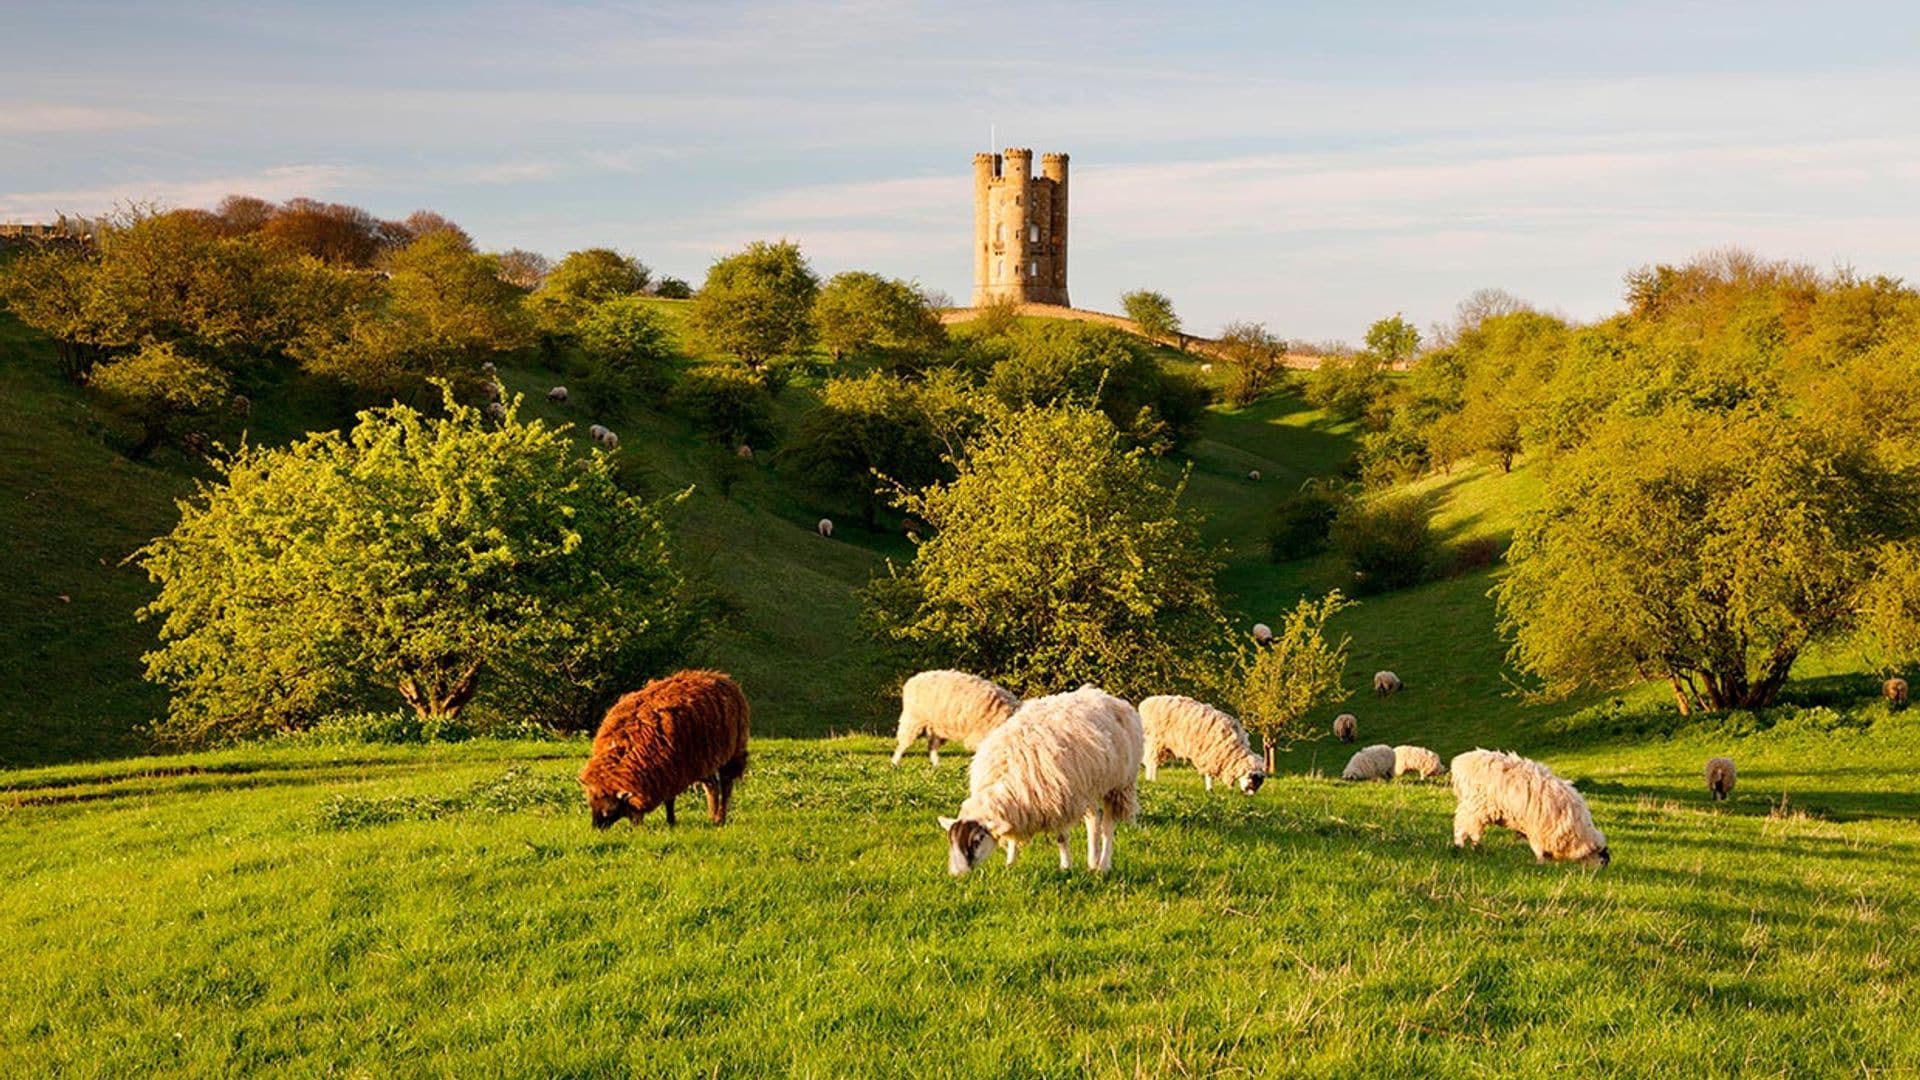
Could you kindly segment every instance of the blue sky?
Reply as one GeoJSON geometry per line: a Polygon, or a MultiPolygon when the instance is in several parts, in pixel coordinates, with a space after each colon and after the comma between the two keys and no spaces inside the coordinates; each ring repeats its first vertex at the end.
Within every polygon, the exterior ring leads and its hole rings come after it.
{"type": "Polygon", "coordinates": [[[1072,154],[1071,295],[1077,306],[1114,310],[1120,291],[1144,285],[1167,292],[1196,331],[1251,318],[1290,338],[1358,340],[1370,320],[1399,310],[1424,327],[1477,287],[1495,286],[1581,319],[1615,311],[1625,270],[1733,243],[1776,257],[1920,279],[1920,4],[1608,3],[1293,5],[1180,3],[671,3],[106,4],[0,3],[0,222],[97,211],[128,198],[207,206],[229,191],[350,201],[390,217],[428,206],[462,222],[485,248],[525,247],[551,254],[609,243],[696,284],[712,259],[754,238],[793,237],[824,274],[857,267],[915,279],[965,301],[971,289],[970,155],[989,141],[1072,154]]]}

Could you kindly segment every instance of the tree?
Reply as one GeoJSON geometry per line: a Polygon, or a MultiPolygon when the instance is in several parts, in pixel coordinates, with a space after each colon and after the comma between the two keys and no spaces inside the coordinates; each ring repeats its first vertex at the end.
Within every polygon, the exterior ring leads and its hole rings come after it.
{"type": "Polygon", "coordinates": [[[751,366],[760,367],[775,356],[800,352],[811,345],[816,337],[811,312],[820,290],[819,281],[796,245],[786,240],[775,244],[757,240],[740,253],[719,260],[710,268],[706,281],[693,302],[689,321],[711,350],[740,357],[751,366]]]}
{"type": "Polygon", "coordinates": [[[1415,495],[1392,495],[1368,501],[1350,501],[1341,507],[1330,528],[1329,540],[1349,569],[1354,590],[1361,594],[1382,593],[1418,584],[1432,567],[1438,548],[1426,506],[1415,495]]]}
{"type": "Polygon", "coordinates": [[[695,366],[684,373],[674,390],[674,402],[705,436],[731,447],[743,443],[764,446],[773,435],[773,399],[763,379],[755,373],[730,364],[709,363],[695,366]]]}
{"type": "Polygon", "coordinates": [[[100,356],[93,298],[97,263],[76,246],[58,245],[35,249],[0,265],[0,300],[20,321],[53,339],[61,376],[71,380],[79,380],[100,356]]]}
{"type": "Polygon", "coordinates": [[[358,268],[372,268],[378,256],[394,245],[395,237],[383,231],[379,220],[363,209],[343,204],[329,204],[302,197],[287,201],[259,226],[258,235],[268,245],[290,254],[308,255],[335,266],[358,268]]]}
{"type": "Polygon", "coordinates": [[[157,730],[175,741],[196,742],[304,727],[323,712],[395,693],[432,725],[449,721],[481,694],[506,713],[583,725],[616,693],[680,661],[705,624],[673,556],[660,505],[621,492],[606,454],[579,455],[573,440],[539,422],[520,423],[514,402],[504,423],[489,422],[446,392],[440,421],[401,405],[363,412],[351,433],[319,432],[283,449],[245,448],[217,466],[220,478],[183,503],[180,524],[136,556],[161,591],[140,617],[160,620],[160,647],[146,656],[148,677],[172,691],[168,717],[157,730]]]}
{"type": "Polygon", "coordinates": [[[1342,419],[1352,420],[1367,414],[1378,398],[1386,391],[1387,383],[1380,357],[1371,351],[1345,354],[1323,354],[1305,380],[1305,395],[1311,403],[1342,419]]]}
{"type": "Polygon", "coordinates": [[[1914,553],[1919,496],[1911,473],[1890,471],[1857,441],[1752,407],[1723,412],[1680,405],[1649,418],[1616,417],[1602,423],[1588,443],[1556,460],[1539,509],[1525,517],[1507,557],[1510,567],[1495,591],[1513,662],[1554,694],[1651,677],[1667,680],[1683,713],[1772,704],[1804,647],[1853,628],[1863,617],[1886,635],[1875,617],[1874,585],[1905,576],[1898,569],[1914,553]]]}
{"type": "Polygon", "coordinates": [[[926,296],[911,283],[857,270],[838,274],[825,285],[815,301],[813,315],[821,343],[836,360],[846,355],[931,352],[944,344],[946,332],[926,296]]]}
{"type": "Polygon", "coordinates": [[[170,435],[178,435],[181,422],[224,405],[232,388],[221,369],[177,352],[171,344],[157,343],[146,346],[136,354],[94,367],[88,378],[89,385],[107,401],[112,410],[134,422],[141,429],[131,455],[143,458],[170,435]]]}
{"type": "Polygon", "coordinates": [[[1181,322],[1174,310],[1171,300],[1162,293],[1140,289],[1123,294],[1121,298],[1123,309],[1144,335],[1156,340],[1180,337],[1181,322]]]}
{"type": "Polygon", "coordinates": [[[994,363],[986,382],[986,390],[1010,407],[1076,402],[1095,404],[1135,442],[1162,450],[1186,443],[1196,434],[1207,403],[1206,390],[1188,378],[1164,371],[1137,338],[1115,327],[1086,322],[1043,320],[1015,327],[1006,337],[1006,355],[994,363]]]}
{"type": "Polygon", "coordinates": [[[613,298],[638,294],[644,291],[650,280],[650,271],[635,259],[608,248],[591,248],[569,253],[547,275],[540,288],[527,298],[527,303],[541,329],[550,334],[563,335],[572,333],[579,318],[593,305],[613,298]]]}
{"type": "Polygon", "coordinates": [[[664,323],[644,298],[636,295],[623,295],[598,302],[587,308],[577,324],[576,332],[583,352],[598,373],[637,389],[661,391],[669,381],[669,367],[675,351],[670,335],[664,323]]]}
{"type": "Polygon", "coordinates": [[[1250,405],[1279,383],[1285,376],[1286,344],[1260,324],[1238,322],[1227,325],[1216,345],[1216,356],[1228,366],[1227,393],[1229,401],[1236,406],[1250,405]]]}
{"type": "Polygon", "coordinates": [[[1328,641],[1327,624],[1337,613],[1353,605],[1336,590],[1317,600],[1302,598],[1280,623],[1269,645],[1242,640],[1235,654],[1228,681],[1228,698],[1246,729],[1262,738],[1269,773],[1276,768],[1276,751],[1315,734],[1305,722],[1312,709],[1344,700],[1351,694],[1342,688],[1350,640],[1343,635],[1336,643],[1328,641]]]}
{"type": "Polygon", "coordinates": [[[1391,367],[1408,361],[1418,352],[1420,341],[1419,331],[1396,312],[1395,316],[1375,321],[1365,335],[1366,348],[1381,363],[1391,367]]]}
{"type": "Polygon", "coordinates": [[[540,253],[524,249],[514,248],[497,254],[501,278],[518,288],[531,292],[541,286],[552,269],[552,261],[540,253]]]}
{"type": "Polygon", "coordinates": [[[978,408],[956,375],[945,371],[920,384],[878,371],[863,376],[831,378],[822,388],[820,406],[804,416],[786,458],[811,486],[832,497],[857,502],[864,525],[874,528],[887,484],[916,489],[953,477],[950,462],[978,421],[978,408]]]}
{"type": "Polygon", "coordinates": [[[664,277],[654,286],[654,295],[663,299],[688,300],[692,298],[693,290],[690,284],[684,280],[674,277],[664,277]]]}
{"type": "Polygon", "coordinates": [[[955,464],[954,480],[896,493],[895,504],[932,528],[908,566],[892,565],[867,589],[866,624],[872,634],[901,648],[921,666],[953,666],[990,675],[1022,695],[1049,693],[1090,680],[1128,697],[1193,685],[1225,630],[1212,583],[1219,561],[1201,538],[1196,517],[1180,507],[1185,481],[1168,484],[1145,451],[1126,448],[1119,431],[1096,409],[1072,406],[1013,410],[992,418],[955,464]]]}

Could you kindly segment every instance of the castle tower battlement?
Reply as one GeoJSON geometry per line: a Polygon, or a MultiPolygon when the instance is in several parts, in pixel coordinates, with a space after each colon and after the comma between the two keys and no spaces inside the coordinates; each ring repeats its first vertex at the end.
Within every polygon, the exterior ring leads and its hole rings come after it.
{"type": "Polygon", "coordinates": [[[1068,154],[1044,153],[1039,176],[1033,172],[1033,150],[1010,147],[999,154],[979,153],[974,156],[975,192],[975,307],[999,300],[1068,306],[1067,277],[1067,212],[1068,154]]]}

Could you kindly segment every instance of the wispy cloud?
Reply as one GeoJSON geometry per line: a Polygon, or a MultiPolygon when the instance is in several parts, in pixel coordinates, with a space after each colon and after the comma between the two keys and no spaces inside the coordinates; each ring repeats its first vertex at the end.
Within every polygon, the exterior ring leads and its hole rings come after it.
{"type": "Polygon", "coordinates": [[[102,132],[155,126],[171,122],[167,118],[139,111],[69,104],[0,100],[0,134],[31,135],[102,132]]]}
{"type": "Polygon", "coordinates": [[[363,183],[371,173],[365,168],[347,165],[321,164],[296,164],[269,168],[250,173],[180,179],[131,180],[115,185],[20,193],[0,193],[0,220],[43,221],[62,213],[88,216],[106,212],[132,201],[155,202],[167,207],[209,207],[228,194],[244,193],[275,201],[298,196],[324,196],[363,183]]]}

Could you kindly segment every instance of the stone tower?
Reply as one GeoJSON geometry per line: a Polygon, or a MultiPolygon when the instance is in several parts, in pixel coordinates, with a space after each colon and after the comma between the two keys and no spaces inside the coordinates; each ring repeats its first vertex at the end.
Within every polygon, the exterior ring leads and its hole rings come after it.
{"type": "Polygon", "coordinates": [[[975,188],[975,307],[1006,297],[1019,302],[1069,306],[1067,286],[1068,154],[1052,153],[1042,155],[1040,176],[1033,175],[1031,149],[1006,149],[1003,154],[981,153],[974,156],[975,188]]]}

